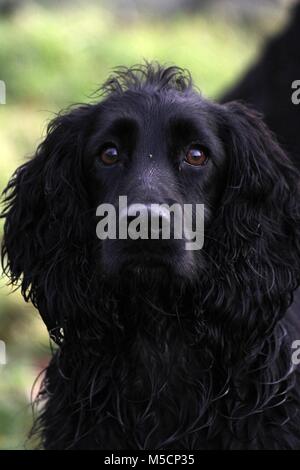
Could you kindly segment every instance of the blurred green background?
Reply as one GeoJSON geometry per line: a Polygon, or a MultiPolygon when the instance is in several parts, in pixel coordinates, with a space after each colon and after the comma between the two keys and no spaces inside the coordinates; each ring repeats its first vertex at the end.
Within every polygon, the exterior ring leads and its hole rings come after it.
{"type": "MultiPolygon", "coordinates": [[[[0,79],[6,83],[7,93],[5,105],[0,105],[0,191],[4,188],[12,172],[27,157],[31,155],[44,133],[46,124],[56,112],[74,102],[88,101],[92,93],[108,75],[114,66],[136,64],[145,58],[189,68],[197,85],[205,95],[214,98],[233,82],[256,56],[266,36],[283,25],[289,1],[262,0],[162,1],[67,1],[58,2],[42,1],[0,0],[0,79]]],[[[7,286],[7,280],[2,276],[0,283],[0,339],[6,343],[7,364],[0,366],[0,449],[16,449],[29,448],[33,445],[25,439],[32,423],[31,394],[35,395],[39,384],[32,389],[34,381],[49,359],[49,343],[46,331],[36,311],[29,305],[24,303],[19,293],[7,286]]]]}

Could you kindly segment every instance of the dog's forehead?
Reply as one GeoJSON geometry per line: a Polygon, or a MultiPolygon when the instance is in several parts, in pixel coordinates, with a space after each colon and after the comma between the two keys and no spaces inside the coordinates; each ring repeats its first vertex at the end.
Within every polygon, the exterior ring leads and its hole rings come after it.
{"type": "Polygon", "coordinates": [[[99,115],[94,124],[95,138],[104,141],[116,141],[125,143],[128,147],[140,145],[144,146],[143,152],[153,153],[158,151],[162,145],[185,145],[193,141],[200,141],[220,154],[221,143],[218,138],[217,111],[214,104],[204,98],[196,92],[180,93],[175,90],[159,91],[131,90],[126,92],[111,95],[99,104],[99,115]]]}
{"type": "Polygon", "coordinates": [[[148,90],[129,90],[124,93],[108,97],[103,106],[103,112],[112,119],[125,118],[127,117],[135,120],[140,123],[148,123],[152,122],[161,123],[167,123],[173,120],[183,118],[200,119],[213,113],[209,102],[202,98],[201,95],[195,92],[191,93],[180,93],[175,90],[162,91],[148,90]]]}

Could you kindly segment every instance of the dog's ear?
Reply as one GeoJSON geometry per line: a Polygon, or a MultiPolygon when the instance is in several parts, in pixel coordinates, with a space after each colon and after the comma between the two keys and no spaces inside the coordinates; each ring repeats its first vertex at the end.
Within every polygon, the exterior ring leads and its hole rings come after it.
{"type": "Polygon", "coordinates": [[[227,162],[227,182],[217,212],[208,233],[206,249],[215,262],[207,262],[211,269],[208,293],[205,301],[206,307],[218,324],[235,334],[259,336],[260,332],[264,337],[267,331],[271,329],[286,310],[291,300],[293,291],[300,285],[300,218],[299,175],[258,114],[238,103],[230,103],[220,108],[220,139],[224,142],[227,162]]]}
{"type": "Polygon", "coordinates": [[[88,274],[84,271],[87,265],[86,258],[90,240],[86,240],[88,223],[87,214],[87,198],[82,167],[82,157],[85,128],[90,106],[82,106],[55,118],[48,126],[46,138],[38,148],[35,157],[17,169],[4,192],[5,209],[2,215],[5,219],[2,249],[2,263],[13,284],[21,283],[22,293],[26,301],[31,300],[39,309],[48,328],[57,340],[64,322],[63,315],[70,304],[73,310],[78,303],[82,301],[80,279],[88,274]],[[77,296],[76,301],[69,302],[71,295],[77,296]]]}

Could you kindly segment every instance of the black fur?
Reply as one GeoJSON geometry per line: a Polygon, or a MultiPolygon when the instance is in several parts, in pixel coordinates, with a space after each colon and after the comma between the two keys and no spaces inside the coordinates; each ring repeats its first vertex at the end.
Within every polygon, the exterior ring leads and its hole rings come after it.
{"type": "Polygon", "coordinates": [[[300,282],[300,230],[299,175],[256,113],[238,104],[221,105],[207,101],[194,90],[189,74],[176,67],[162,68],[154,63],[132,69],[120,68],[104,87],[104,98],[99,103],[79,106],[57,117],[50,123],[46,137],[33,158],[18,169],[5,190],[5,223],[2,256],[5,271],[13,284],[21,283],[23,296],[37,307],[57,347],[47,370],[40,398],[45,404],[34,428],[41,432],[43,446],[48,449],[300,449],[300,431],[298,370],[291,365],[291,333],[297,313],[296,303],[289,309],[300,282]],[[179,241],[171,240],[162,247],[160,240],[138,244],[116,240],[100,242],[95,233],[95,208],[102,201],[116,202],[118,194],[128,195],[129,201],[154,202],[206,203],[205,247],[197,252],[186,252],[179,241]],[[184,162],[185,148],[195,141],[201,144],[208,156],[207,164],[197,169],[184,162]],[[99,156],[105,142],[116,142],[121,153],[121,162],[108,168],[100,162],[99,156]]]}

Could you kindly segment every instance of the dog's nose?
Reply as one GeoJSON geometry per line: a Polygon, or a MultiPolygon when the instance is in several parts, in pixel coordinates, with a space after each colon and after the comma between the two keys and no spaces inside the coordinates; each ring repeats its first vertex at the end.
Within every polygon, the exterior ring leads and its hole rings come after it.
{"type": "Polygon", "coordinates": [[[171,221],[170,210],[162,205],[156,204],[131,204],[126,211],[120,214],[120,223],[127,223],[129,237],[133,239],[141,238],[144,239],[160,239],[165,235],[167,239],[169,234],[171,234],[171,221]]]}

